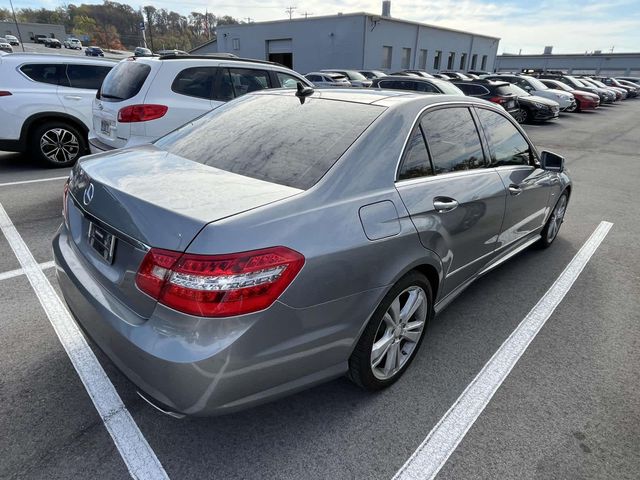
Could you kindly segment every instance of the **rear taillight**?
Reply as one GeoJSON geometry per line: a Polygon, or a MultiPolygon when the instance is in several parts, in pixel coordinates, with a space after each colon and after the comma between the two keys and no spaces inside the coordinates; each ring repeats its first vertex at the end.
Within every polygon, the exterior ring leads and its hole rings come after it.
{"type": "Polygon", "coordinates": [[[122,108],[118,113],[118,121],[124,123],[143,122],[158,119],[164,116],[168,110],[168,107],[164,105],[150,104],[144,104],[142,105],[133,105],[122,108]]]}
{"type": "Polygon", "coordinates": [[[11,92],[7,91],[0,91],[0,97],[11,96],[12,94],[11,92]]]}
{"type": "Polygon", "coordinates": [[[285,247],[275,247],[264,249],[232,254],[210,256],[206,255],[184,254],[177,252],[152,248],[145,257],[136,276],[136,283],[139,289],[154,298],[160,303],[181,312],[204,317],[225,317],[250,313],[267,308],[274,302],[293,280],[304,264],[304,257],[299,253],[285,247]]]}
{"type": "Polygon", "coordinates": [[[487,99],[491,102],[501,104],[506,103],[507,99],[504,97],[497,96],[487,99]]]}

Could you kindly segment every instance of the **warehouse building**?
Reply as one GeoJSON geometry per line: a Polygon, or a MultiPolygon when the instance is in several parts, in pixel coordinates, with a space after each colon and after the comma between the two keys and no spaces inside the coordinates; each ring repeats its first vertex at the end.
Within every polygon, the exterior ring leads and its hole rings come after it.
{"type": "Polygon", "coordinates": [[[640,53],[604,53],[597,51],[592,53],[578,54],[551,54],[549,50],[549,54],[529,55],[520,55],[504,54],[497,57],[496,64],[496,71],[514,71],[518,72],[525,68],[562,71],[574,74],[591,74],[613,76],[640,76],[640,53]]]}
{"type": "Polygon", "coordinates": [[[222,25],[217,28],[217,39],[194,49],[191,53],[196,54],[227,52],[243,57],[275,61],[302,73],[329,68],[377,69],[389,72],[404,69],[419,69],[434,72],[442,70],[493,70],[499,42],[499,38],[450,29],[390,17],[390,2],[384,2],[383,15],[377,15],[363,12],[234,25],[222,25]]]}
{"type": "Polygon", "coordinates": [[[48,37],[62,39],[66,37],[65,27],[63,25],[32,23],[17,23],[18,28],[16,28],[16,23],[12,22],[2,21],[0,24],[0,37],[7,34],[16,36],[18,38],[22,38],[22,41],[27,43],[35,41],[35,35],[44,35],[48,37]]]}

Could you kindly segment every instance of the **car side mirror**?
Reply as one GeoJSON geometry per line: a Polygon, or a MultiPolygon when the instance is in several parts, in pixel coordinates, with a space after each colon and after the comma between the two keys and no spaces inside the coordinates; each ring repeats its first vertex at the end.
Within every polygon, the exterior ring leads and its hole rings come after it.
{"type": "Polygon", "coordinates": [[[564,171],[564,157],[555,153],[548,151],[542,151],[540,156],[541,158],[541,167],[545,170],[557,172],[559,173],[564,171]]]}

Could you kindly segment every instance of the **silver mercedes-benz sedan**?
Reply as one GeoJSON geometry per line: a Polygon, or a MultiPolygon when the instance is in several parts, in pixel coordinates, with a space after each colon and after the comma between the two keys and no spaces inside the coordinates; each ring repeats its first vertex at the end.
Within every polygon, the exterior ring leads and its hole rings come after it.
{"type": "Polygon", "coordinates": [[[85,157],[74,168],[64,191],[64,221],[53,242],[58,279],[67,304],[84,331],[136,385],[142,396],[161,410],[174,414],[207,415],[226,413],[280,397],[345,374],[363,388],[374,390],[389,386],[403,374],[418,351],[429,320],[478,277],[532,244],[548,247],[557,236],[572,189],[562,156],[537,150],[507,112],[494,104],[469,97],[420,94],[380,90],[300,90],[254,92],[227,104],[148,145],[85,157]]]}

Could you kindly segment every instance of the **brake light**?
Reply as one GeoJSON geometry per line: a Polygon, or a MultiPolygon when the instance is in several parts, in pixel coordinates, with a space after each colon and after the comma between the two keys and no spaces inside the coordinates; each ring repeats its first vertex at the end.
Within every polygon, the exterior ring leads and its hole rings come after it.
{"type": "Polygon", "coordinates": [[[7,91],[0,91],[0,97],[11,96],[12,94],[11,92],[7,91]]]}
{"type": "Polygon", "coordinates": [[[506,103],[507,99],[503,97],[497,96],[487,99],[489,100],[489,101],[500,104],[506,103]]]}
{"type": "Polygon", "coordinates": [[[250,313],[268,308],[291,283],[304,264],[304,257],[295,251],[282,246],[233,254],[217,255],[206,255],[184,254],[172,251],[152,248],[143,260],[136,277],[136,283],[139,289],[154,298],[160,303],[176,310],[192,315],[208,317],[225,317],[250,313]]]}
{"type": "Polygon", "coordinates": [[[168,107],[164,105],[150,104],[145,104],[141,105],[130,105],[119,110],[118,115],[118,121],[124,123],[128,123],[141,122],[153,120],[163,117],[168,110],[168,107]]]}

